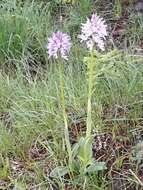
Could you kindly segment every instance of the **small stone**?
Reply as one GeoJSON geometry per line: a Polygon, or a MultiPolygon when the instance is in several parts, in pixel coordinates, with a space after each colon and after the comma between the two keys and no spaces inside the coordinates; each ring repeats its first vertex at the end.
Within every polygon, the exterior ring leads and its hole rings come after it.
{"type": "Polygon", "coordinates": [[[139,12],[143,13],[143,1],[140,1],[136,3],[135,8],[136,11],[139,12]]]}

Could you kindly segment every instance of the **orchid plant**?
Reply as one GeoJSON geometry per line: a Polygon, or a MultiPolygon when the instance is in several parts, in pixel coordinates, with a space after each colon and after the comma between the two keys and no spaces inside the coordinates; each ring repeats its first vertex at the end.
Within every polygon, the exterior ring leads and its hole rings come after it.
{"type": "MultiPolygon", "coordinates": [[[[87,19],[86,23],[82,24],[81,29],[81,35],[80,33],[79,37],[81,40],[81,42],[85,42],[87,47],[89,50],[89,56],[84,59],[87,65],[88,86],[88,94],[87,107],[86,132],[86,137],[81,139],[81,145],[83,145],[79,147],[79,150],[85,150],[83,151],[79,151],[79,158],[83,166],[84,172],[86,172],[92,168],[93,171],[97,169],[97,163],[93,163],[92,150],[92,108],[91,104],[92,100],[92,94],[94,90],[94,85],[96,81],[96,78],[100,72],[97,67],[98,63],[96,60],[96,53],[97,55],[96,45],[102,51],[106,50],[105,49],[104,44],[104,40],[106,39],[107,33],[107,25],[106,25],[104,20],[96,14],[91,15],[91,19],[87,19]]],[[[104,163],[98,163],[98,167],[100,164],[100,169],[104,168],[104,163]]]]}
{"type": "MultiPolygon", "coordinates": [[[[61,100],[62,110],[65,128],[65,139],[69,160],[69,165],[70,172],[77,171],[77,170],[82,174],[90,173],[96,171],[102,170],[106,167],[103,162],[95,162],[93,158],[92,151],[92,96],[95,84],[96,78],[97,80],[98,75],[101,71],[98,66],[98,62],[95,57],[98,55],[98,51],[96,49],[96,45],[101,51],[105,50],[104,46],[104,42],[107,36],[107,26],[104,20],[96,14],[92,14],[91,19],[87,19],[86,23],[82,24],[81,29],[81,33],[78,37],[80,38],[81,42],[85,42],[86,45],[89,50],[89,55],[83,59],[87,65],[88,87],[87,111],[86,128],[86,136],[81,138],[77,144],[72,148],[70,142],[69,138],[68,123],[67,115],[65,109],[64,83],[63,76],[63,67],[62,60],[67,60],[68,56],[71,46],[71,41],[70,36],[64,33],[60,32],[53,33],[52,37],[48,39],[48,43],[47,47],[49,56],[55,59],[59,59],[59,69],[61,96],[61,100]]],[[[57,170],[57,167],[54,172],[60,176],[60,173],[64,174],[69,171],[64,168],[57,170]]]]}
{"type": "Polygon", "coordinates": [[[60,82],[60,97],[62,109],[62,113],[64,121],[65,131],[64,129],[65,139],[66,147],[68,152],[69,160],[69,164],[72,159],[72,151],[70,142],[69,137],[68,124],[66,111],[65,106],[65,102],[64,87],[63,70],[63,66],[62,61],[64,60],[68,60],[68,56],[71,46],[71,40],[69,35],[65,33],[63,33],[59,31],[53,33],[52,38],[51,36],[48,40],[47,50],[48,49],[49,58],[51,58],[51,57],[57,60],[58,59],[59,72],[60,82]]]}

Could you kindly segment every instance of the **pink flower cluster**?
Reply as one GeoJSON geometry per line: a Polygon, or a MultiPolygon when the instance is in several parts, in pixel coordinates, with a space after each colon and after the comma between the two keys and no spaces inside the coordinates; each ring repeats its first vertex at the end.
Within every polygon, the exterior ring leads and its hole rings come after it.
{"type": "Polygon", "coordinates": [[[69,52],[71,47],[71,43],[70,36],[69,36],[66,34],[59,31],[55,33],[53,33],[52,38],[51,36],[48,40],[48,44],[47,46],[49,57],[59,58],[58,57],[58,56],[62,57],[62,58],[67,60],[67,56],[69,52]]]}
{"type": "MultiPolygon", "coordinates": [[[[106,25],[104,20],[96,14],[91,15],[91,19],[88,18],[86,22],[87,23],[82,24],[81,29],[81,33],[79,36],[79,37],[81,40],[81,42],[85,42],[88,48],[91,50],[94,48],[95,44],[102,50],[104,51],[104,40],[106,39],[107,33],[107,25],[106,25]]],[[[69,35],[65,33],[59,31],[54,33],[53,33],[52,37],[49,38],[47,46],[49,57],[58,58],[59,56],[62,58],[67,60],[68,59],[68,55],[71,47],[71,39],[69,35]]]]}
{"type": "Polygon", "coordinates": [[[79,35],[79,37],[81,40],[81,42],[86,42],[87,48],[89,48],[91,51],[96,43],[100,49],[104,51],[104,42],[105,38],[108,34],[107,33],[107,24],[106,26],[105,21],[96,14],[93,14],[91,17],[91,19],[87,19],[86,23],[84,24],[82,24],[81,29],[81,35],[79,35]]]}

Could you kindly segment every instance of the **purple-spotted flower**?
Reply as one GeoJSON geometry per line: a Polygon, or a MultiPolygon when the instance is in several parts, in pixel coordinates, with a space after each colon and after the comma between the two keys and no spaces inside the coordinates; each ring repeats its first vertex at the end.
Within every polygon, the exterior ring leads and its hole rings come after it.
{"type": "Polygon", "coordinates": [[[68,59],[67,57],[71,47],[71,40],[69,35],[65,33],[63,33],[59,31],[58,31],[54,33],[53,33],[52,37],[49,38],[48,41],[47,47],[48,51],[49,57],[58,58],[58,56],[62,57],[62,58],[67,60],[68,59]]]}
{"type": "Polygon", "coordinates": [[[104,20],[95,13],[91,17],[91,19],[88,18],[85,24],[82,24],[81,29],[81,35],[80,33],[79,37],[81,40],[81,42],[86,42],[87,48],[89,48],[91,51],[96,43],[97,45],[100,49],[104,51],[104,42],[105,38],[108,34],[107,33],[107,25],[106,25],[104,20]]]}

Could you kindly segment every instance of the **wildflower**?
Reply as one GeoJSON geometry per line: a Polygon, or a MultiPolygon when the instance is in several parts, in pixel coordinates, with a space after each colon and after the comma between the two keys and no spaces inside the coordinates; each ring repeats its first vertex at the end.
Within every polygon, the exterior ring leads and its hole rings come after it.
{"type": "Polygon", "coordinates": [[[53,33],[52,38],[51,36],[48,40],[48,44],[47,46],[49,57],[59,58],[57,57],[59,56],[63,57],[62,58],[67,60],[68,59],[67,56],[71,47],[71,41],[70,36],[69,36],[65,33],[63,33],[59,31],[55,33],[53,33]]]}
{"type": "Polygon", "coordinates": [[[106,25],[104,20],[95,13],[91,17],[91,19],[88,18],[86,22],[87,23],[82,24],[81,29],[81,35],[79,35],[79,37],[81,40],[81,42],[85,41],[87,46],[90,50],[92,50],[95,44],[96,43],[100,49],[104,51],[104,42],[105,38],[107,35],[107,25],[106,25]]]}

